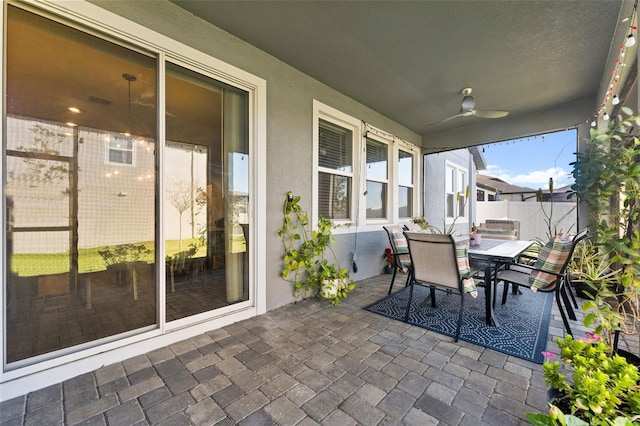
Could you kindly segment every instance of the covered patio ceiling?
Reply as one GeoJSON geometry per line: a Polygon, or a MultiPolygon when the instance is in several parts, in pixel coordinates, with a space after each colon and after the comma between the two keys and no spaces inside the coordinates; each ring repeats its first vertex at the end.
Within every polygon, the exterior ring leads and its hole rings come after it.
{"type": "MultiPolygon", "coordinates": [[[[621,45],[627,37],[635,4],[632,0],[518,1],[210,1],[171,0],[176,4],[414,131],[423,136],[423,147],[432,151],[474,145],[571,127],[590,120],[604,99],[621,45]],[[443,121],[459,113],[465,86],[473,88],[476,110],[508,110],[508,117],[492,119],[469,116],[443,121]]],[[[627,64],[615,90],[629,92],[628,73],[635,80],[636,46],[628,49],[627,64]]]]}

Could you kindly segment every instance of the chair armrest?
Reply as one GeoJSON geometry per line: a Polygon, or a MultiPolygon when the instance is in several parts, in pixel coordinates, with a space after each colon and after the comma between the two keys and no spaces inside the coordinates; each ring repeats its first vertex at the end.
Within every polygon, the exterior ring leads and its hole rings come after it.
{"type": "Polygon", "coordinates": [[[505,273],[510,270],[513,273],[518,273],[529,276],[531,272],[540,272],[555,276],[557,278],[561,278],[564,274],[559,273],[537,268],[531,265],[516,263],[518,264],[511,264],[509,269],[501,270],[503,271],[498,271],[497,276],[498,280],[500,277],[500,275],[505,273]]]}

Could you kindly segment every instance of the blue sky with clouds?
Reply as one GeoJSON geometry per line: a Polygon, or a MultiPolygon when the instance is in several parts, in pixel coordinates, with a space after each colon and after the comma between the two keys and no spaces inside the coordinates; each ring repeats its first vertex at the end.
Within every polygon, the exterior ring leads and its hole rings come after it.
{"type": "Polygon", "coordinates": [[[488,167],[479,173],[499,178],[511,184],[529,187],[535,189],[542,188],[547,190],[549,178],[553,176],[555,189],[573,183],[571,172],[572,168],[569,164],[575,160],[577,133],[575,129],[563,131],[539,135],[508,141],[483,146],[484,150],[483,154],[488,167]]]}

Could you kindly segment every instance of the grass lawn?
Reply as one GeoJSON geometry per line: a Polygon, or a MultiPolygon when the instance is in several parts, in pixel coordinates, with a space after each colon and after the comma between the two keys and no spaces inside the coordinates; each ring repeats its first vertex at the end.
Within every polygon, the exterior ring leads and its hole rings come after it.
{"type": "MultiPolygon", "coordinates": [[[[14,254],[11,259],[11,268],[12,272],[22,277],[64,273],[69,271],[69,263],[70,259],[68,253],[53,253],[51,254],[14,254]]],[[[105,246],[87,249],[80,249],[78,260],[80,273],[84,273],[105,270],[106,268],[105,262],[98,252],[105,249],[105,246]]],[[[142,244],[152,252],[138,260],[154,263],[155,258],[155,248],[153,242],[135,243],[142,244]]],[[[166,242],[166,254],[170,256],[180,251],[180,245],[178,240],[171,240],[166,242]]],[[[182,244],[183,250],[188,249],[190,243],[199,244],[199,239],[183,239],[182,244]]],[[[199,246],[197,254],[193,257],[202,257],[206,256],[206,247],[199,246]]]]}

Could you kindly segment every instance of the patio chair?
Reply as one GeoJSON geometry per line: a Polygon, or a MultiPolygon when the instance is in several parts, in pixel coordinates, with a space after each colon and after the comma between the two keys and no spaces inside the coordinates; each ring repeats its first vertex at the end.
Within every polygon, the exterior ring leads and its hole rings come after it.
{"type": "Polygon", "coordinates": [[[498,270],[495,277],[496,282],[503,281],[504,285],[502,303],[506,303],[509,284],[530,288],[534,291],[547,292],[554,292],[557,305],[561,315],[567,333],[571,335],[571,330],[565,310],[563,306],[563,301],[571,319],[576,320],[568,294],[566,269],[570,262],[574,251],[577,244],[588,236],[588,230],[586,229],[571,238],[563,239],[558,236],[544,245],[534,265],[520,263],[511,265],[506,269],[498,270]]]}
{"type": "Polygon", "coordinates": [[[465,293],[477,294],[473,278],[474,271],[470,268],[468,258],[469,239],[456,241],[451,234],[436,234],[406,231],[405,235],[408,245],[411,262],[410,286],[409,295],[404,321],[408,321],[413,295],[414,286],[419,284],[430,288],[430,293],[424,303],[431,298],[431,306],[436,309],[435,289],[442,290],[448,293],[454,293],[460,295],[460,306],[455,336],[455,341],[458,341],[463,316],[465,293]]]}
{"type": "MultiPolygon", "coordinates": [[[[391,294],[398,269],[410,271],[411,262],[406,239],[403,233],[403,228],[398,225],[388,225],[383,227],[387,234],[391,248],[393,261],[393,273],[388,293],[391,294]]],[[[408,285],[410,278],[408,274],[405,286],[408,285]]]]}
{"type": "Polygon", "coordinates": [[[485,223],[481,223],[476,231],[487,238],[509,240],[515,240],[519,239],[520,229],[520,223],[518,220],[506,219],[486,219],[485,223]]]}

